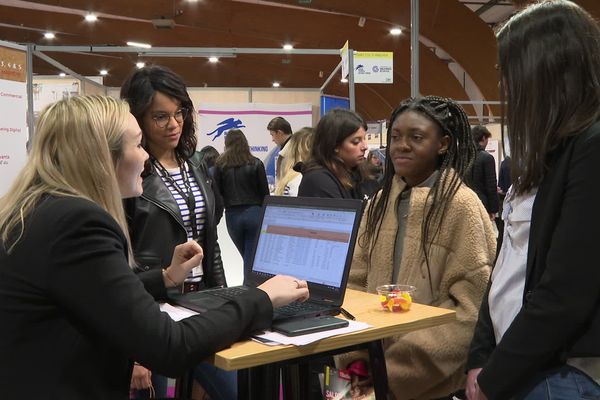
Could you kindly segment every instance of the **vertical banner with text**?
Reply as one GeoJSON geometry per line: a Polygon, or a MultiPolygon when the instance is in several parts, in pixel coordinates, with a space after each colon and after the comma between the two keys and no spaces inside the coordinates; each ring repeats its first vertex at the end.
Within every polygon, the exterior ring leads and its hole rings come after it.
{"type": "Polygon", "coordinates": [[[7,192],[15,177],[26,161],[27,153],[26,147],[28,138],[28,133],[26,117],[27,109],[26,70],[26,51],[12,48],[0,42],[0,197],[7,192]]]}

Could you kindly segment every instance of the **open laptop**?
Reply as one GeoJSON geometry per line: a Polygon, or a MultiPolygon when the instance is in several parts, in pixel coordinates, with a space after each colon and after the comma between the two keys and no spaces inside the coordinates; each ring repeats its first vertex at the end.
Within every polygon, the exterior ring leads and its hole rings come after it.
{"type": "Polygon", "coordinates": [[[255,287],[277,274],[290,275],[307,281],[311,297],[304,303],[294,303],[274,310],[274,320],[292,318],[339,314],[343,301],[355,243],[362,212],[362,201],[349,199],[313,198],[274,196],[267,196],[264,201],[260,216],[260,230],[257,237],[251,263],[252,268],[249,276],[244,276],[244,286],[203,290],[203,291],[171,296],[172,302],[201,313],[219,307],[230,298],[251,287],[255,287]]]}

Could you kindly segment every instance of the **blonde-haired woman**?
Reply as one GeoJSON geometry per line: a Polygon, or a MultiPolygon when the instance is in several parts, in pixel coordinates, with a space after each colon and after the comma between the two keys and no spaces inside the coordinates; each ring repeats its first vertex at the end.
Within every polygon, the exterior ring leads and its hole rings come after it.
{"type": "Polygon", "coordinates": [[[211,354],[254,330],[269,327],[272,316],[272,308],[306,296],[305,282],[298,283],[291,277],[276,277],[217,310],[176,322],[160,311],[158,305],[148,291],[166,293],[165,287],[183,279],[191,268],[201,262],[204,253],[197,243],[191,242],[176,246],[170,267],[145,278],[146,288],[128,265],[129,243],[121,198],[141,194],[141,175],[147,155],[141,145],[141,130],[125,103],[108,97],[71,97],[51,105],[43,111],[36,126],[36,134],[28,163],[21,171],[6,195],[0,199],[0,326],[0,392],[4,398],[72,398],[127,399],[133,360],[170,375],[178,375],[211,354]]]}
{"type": "Polygon", "coordinates": [[[300,183],[302,179],[302,174],[293,168],[299,163],[308,159],[310,155],[310,151],[312,146],[314,129],[310,127],[304,127],[292,135],[288,143],[281,152],[284,156],[281,168],[282,177],[277,183],[274,193],[275,195],[292,196],[297,196],[300,183]]]}

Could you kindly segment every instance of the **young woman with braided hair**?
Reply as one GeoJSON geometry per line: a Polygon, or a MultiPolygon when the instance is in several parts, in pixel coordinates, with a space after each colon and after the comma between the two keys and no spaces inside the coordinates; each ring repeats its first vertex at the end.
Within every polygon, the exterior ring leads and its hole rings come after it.
{"type": "MultiPolygon", "coordinates": [[[[465,379],[464,371],[468,347],[477,317],[477,311],[486,288],[495,254],[495,238],[491,221],[476,194],[464,184],[463,180],[475,157],[475,148],[471,138],[468,120],[463,109],[451,99],[428,96],[407,99],[392,113],[387,135],[386,166],[381,189],[370,202],[365,211],[348,283],[351,288],[374,292],[379,285],[395,283],[415,285],[417,289],[413,299],[417,302],[455,310],[457,318],[455,322],[387,339],[384,347],[390,390],[397,399],[440,399],[464,387],[465,379]]],[[[351,353],[340,358],[342,368],[363,360],[361,355],[351,353]]]]}

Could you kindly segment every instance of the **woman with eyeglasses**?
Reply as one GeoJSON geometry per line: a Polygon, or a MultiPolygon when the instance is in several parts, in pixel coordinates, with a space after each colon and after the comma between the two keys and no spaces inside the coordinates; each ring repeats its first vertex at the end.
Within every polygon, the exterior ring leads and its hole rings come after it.
{"type": "MultiPolygon", "coordinates": [[[[131,110],[142,130],[144,147],[150,156],[143,177],[143,196],[126,200],[125,207],[134,257],[138,269],[141,273],[157,268],[163,268],[168,265],[176,245],[192,240],[198,241],[204,251],[204,258],[201,266],[195,268],[183,284],[183,292],[195,291],[205,288],[227,286],[217,236],[217,225],[223,213],[222,201],[213,189],[212,181],[204,164],[196,159],[196,143],[193,104],[183,80],[171,70],[160,66],[149,66],[135,71],[122,85],[120,97],[128,102],[131,110]]],[[[148,387],[148,372],[137,366],[132,383],[134,390],[148,387]]],[[[153,379],[156,394],[166,391],[158,381],[166,385],[166,379],[153,379]]],[[[222,387],[236,387],[224,383],[222,387]]]]}

